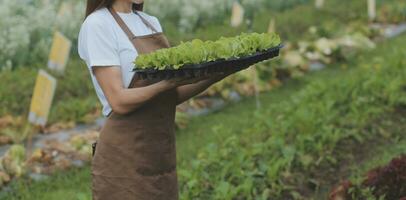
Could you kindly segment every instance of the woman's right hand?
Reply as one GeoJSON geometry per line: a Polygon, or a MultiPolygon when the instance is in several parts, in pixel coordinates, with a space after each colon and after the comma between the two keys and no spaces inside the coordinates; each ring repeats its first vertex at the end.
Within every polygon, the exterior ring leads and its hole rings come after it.
{"type": "Polygon", "coordinates": [[[180,77],[164,80],[160,81],[161,84],[164,84],[171,88],[174,88],[185,85],[194,84],[207,79],[210,77],[208,76],[203,76],[199,77],[195,77],[193,78],[187,77],[180,77]]]}

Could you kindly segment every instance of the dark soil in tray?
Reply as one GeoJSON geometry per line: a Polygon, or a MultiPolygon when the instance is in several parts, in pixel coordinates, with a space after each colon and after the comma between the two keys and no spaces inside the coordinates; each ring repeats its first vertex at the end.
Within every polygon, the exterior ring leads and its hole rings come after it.
{"type": "Polygon", "coordinates": [[[262,52],[258,52],[252,55],[247,56],[239,58],[234,58],[226,60],[220,60],[199,64],[191,64],[183,66],[181,69],[174,70],[174,69],[159,70],[149,69],[134,69],[134,72],[142,79],[169,79],[177,77],[197,77],[213,73],[226,71],[231,68],[235,69],[236,67],[240,70],[247,68],[259,62],[271,59],[278,56],[281,48],[284,46],[279,44],[278,46],[274,47],[262,52]]]}

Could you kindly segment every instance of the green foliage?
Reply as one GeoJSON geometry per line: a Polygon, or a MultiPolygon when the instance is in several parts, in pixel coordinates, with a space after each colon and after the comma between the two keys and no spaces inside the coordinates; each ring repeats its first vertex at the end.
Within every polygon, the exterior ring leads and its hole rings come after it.
{"type": "MultiPolygon", "coordinates": [[[[384,45],[383,49],[366,53],[359,57],[361,61],[353,64],[361,67],[347,71],[347,76],[327,77],[311,83],[302,90],[284,101],[259,110],[254,114],[256,122],[242,129],[240,136],[232,136],[225,140],[208,145],[199,151],[196,158],[191,160],[182,160],[179,170],[182,194],[182,199],[253,199],[263,196],[275,199],[288,199],[302,195],[297,190],[298,178],[297,174],[314,169],[324,163],[336,163],[338,156],[333,153],[340,141],[355,140],[361,143],[367,138],[377,136],[371,133],[362,134],[364,128],[383,113],[392,112],[396,107],[405,105],[406,89],[406,61],[403,57],[406,51],[397,49],[406,42],[405,37],[384,45]],[[375,68],[371,63],[370,57],[383,54],[382,63],[375,68]],[[399,46],[392,46],[397,41],[399,46]]],[[[214,134],[221,134],[227,127],[220,129],[213,129],[214,134]]]]}
{"type": "MultiPolygon", "coordinates": [[[[333,71],[318,73],[316,77],[303,77],[306,81],[295,84],[293,88],[289,85],[260,97],[263,103],[260,111],[255,112],[255,100],[248,99],[217,114],[199,118],[190,123],[192,125],[178,135],[179,170],[182,198],[187,199],[263,199],[278,199],[288,196],[298,198],[301,194],[297,191],[301,186],[298,179],[309,179],[307,172],[319,166],[324,162],[337,162],[337,156],[332,153],[341,140],[352,139],[361,142],[376,135],[367,131],[368,135],[360,133],[371,120],[385,112],[390,112],[406,105],[405,86],[405,54],[406,36],[384,44],[381,49],[355,56],[358,61],[349,64],[360,69],[344,71],[333,71]]],[[[308,33],[310,26],[317,26],[319,31],[318,36],[330,37],[347,25],[349,21],[356,19],[359,23],[366,23],[366,1],[352,1],[348,3],[335,0],[327,2],[322,10],[316,12],[312,4],[297,6],[288,11],[262,12],[255,12],[253,30],[259,32],[266,31],[270,18],[276,18],[276,29],[286,40],[295,41],[314,36],[308,33]]],[[[95,97],[86,67],[74,56],[74,62],[69,64],[65,77],[59,77],[57,93],[51,113],[50,120],[54,122],[61,120],[86,120],[85,113],[94,111],[97,106],[95,97]]],[[[0,199],[89,199],[84,196],[90,196],[90,177],[89,168],[56,175],[50,180],[36,183],[26,180],[17,181],[12,184],[10,193],[0,195],[0,199]]],[[[2,104],[0,114],[26,115],[36,74],[38,68],[26,67],[27,68],[0,72],[0,100],[2,104]]],[[[161,19],[172,43],[177,44],[184,39],[200,38],[204,40],[236,35],[241,32],[252,30],[245,24],[237,28],[229,28],[229,19],[219,19],[220,25],[206,22],[194,32],[179,34],[177,26],[170,23],[172,18],[161,19]]],[[[396,120],[392,125],[397,127],[396,120]]]]}
{"type": "Polygon", "coordinates": [[[19,177],[25,174],[26,172],[26,167],[25,163],[26,155],[26,150],[24,146],[19,144],[15,144],[10,147],[6,152],[4,156],[0,159],[0,170],[3,170],[9,174],[9,175],[19,177]]]}
{"type": "Polygon", "coordinates": [[[0,112],[0,116],[3,116],[7,114],[19,114],[28,113],[27,111],[29,108],[32,92],[34,87],[35,79],[37,74],[36,70],[30,70],[26,68],[16,69],[18,70],[8,71],[4,71],[0,72],[0,79],[2,84],[0,84],[0,99],[1,103],[0,112]]]}
{"type": "MultiPolygon", "coordinates": [[[[52,122],[66,122],[70,121],[81,122],[86,122],[86,115],[93,112],[96,112],[99,105],[94,90],[87,67],[79,59],[74,59],[73,61],[69,62],[64,75],[59,75],[56,73],[52,73],[58,80],[56,92],[51,111],[49,120],[52,122]]],[[[16,116],[27,116],[28,114],[31,98],[37,74],[38,67],[33,66],[32,68],[25,67],[12,70],[5,70],[0,72],[0,79],[2,84],[0,84],[0,98],[2,105],[0,108],[0,117],[9,114],[16,116]]]]}
{"type": "Polygon", "coordinates": [[[90,170],[90,166],[86,166],[85,168],[77,169],[73,169],[68,172],[64,172],[60,171],[56,172],[52,177],[46,177],[46,179],[35,183],[31,180],[23,179],[11,183],[11,187],[14,188],[13,191],[19,191],[17,192],[4,192],[0,193],[0,199],[16,199],[35,200],[33,199],[50,200],[60,199],[69,200],[91,200],[90,188],[91,177],[90,170]],[[63,190],[58,190],[58,188],[63,188],[63,190]]]}
{"type": "Polygon", "coordinates": [[[380,22],[387,23],[401,23],[405,21],[406,19],[406,2],[404,1],[400,1],[395,3],[394,2],[390,3],[382,3],[378,12],[377,20],[380,22]]]}
{"type": "Polygon", "coordinates": [[[18,123],[10,127],[11,128],[8,127],[1,130],[0,131],[0,135],[2,135],[10,137],[15,144],[21,144],[36,131],[31,124],[27,123],[25,120],[17,119],[18,123]]]}
{"type": "Polygon", "coordinates": [[[23,162],[25,159],[25,147],[21,145],[14,145],[10,147],[9,152],[10,157],[11,157],[18,162],[23,162]]]}
{"type": "MultiPolygon", "coordinates": [[[[267,31],[270,18],[276,18],[276,29],[285,41],[296,41],[299,39],[307,39],[313,35],[308,33],[309,27],[317,25],[320,32],[319,36],[329,37],[335,34],[336,30],[342,30],[348,23],[349,18],[347,12],[356,13],[366,19],[366,12],[359,12],[360,9],[365,9],[366,5],[365,2],[352,1],[351,4],[343,4],[342,1],[326,1],[326,7],[321,11],[316,12],[311,1],[303,2],[307,4],[295,5],[293,1],[278,1],[269,1],[274,12],[260,11],[255,12],[252,30],[245,24],[237,28],[233,28],[229,27],[229,19],[222,19],[223,24],[205,22],[204,26],[199,26],[194,32],[180,33],[177,26],[170,17],[160,19],[163,26],[172,44],[176,45],[183,41],[199,38],[203,40],[214,40],[223,36],[230,37],[237,35],[242,32],[263,32],[267,31]],[[277,10],[278,7],[289,8],[289,10],[277,10]]],[[[77,55],[72,54],[71,61],[68,63],[66,76],[58,76],[58,83],[57,90],[49,120],[52,122],[69,121],[83,122],[88,120],[85,113],[94,112],[98,107],[97,99],[89,77],[89,73],[86,69],[83,62],[79,60],[77,55]]],[[[46,62],[43,57],[30,60],[30,65],[23,66],[12,70],[4,70],[0,72],[0,100],[3,104],[0,108],[0,117],[9,114],[15,116],[27,116],[32,93],[37,73],[37,69],[43,67],[46,62]]],[[[268,80],[267,71],[268,67],[264,70],[260,70],[261,79],[268,80]]],[[[72,52],[76,52],[75,46],[72,52]]]]}
{"type": "Polygon", "coordinates": [[[261,34],[255,33],[248,34],[244,33],[235,37],[223,37],[216,41],[207,41],[203,42],[202,40],[196,39],[189,42],[182,43],[175,47],[158,50],[152,53],[138,56],[135,62],[136,68],[145,69],[151,68],[160,70],[167,69],[178,69],[187,64],[200,64],[200,63],[213,61],[221,59],[238,58],[252,54],[258,51],[263,51],[280,44],[281,40],[277,34],[265,33],[261,34]]]}
{"type": "MultiPolygon", "coordinates": [[[[304,187],[297,179],[308,181],[310,176],[307,172],[325,162],[332,162],[338,155],[332,154],[332,150],[343,138],[368,137],[377,137],[374,133],[367,130],[365,135],[358,134],[364,128],[351,119],[358,119],[356,113],[366,116],[366,122],[383,113],[374,111],[375,114],[367,115],[372,109],[390,112],[396,107],[404,104],[402,100],[406,95],[400,87],[404,82],[406,61],[403,57],[405,50],[400,48],[406,44],[406,35],[396,40],[385,42],[376,50],[358,56],[360,61],[353,62],[354,69],[342,70],[332,68],[303,77],[297,80],[291,80],[281,88],[262,95],[258,98],[263,102],[260,111],[255,112],[255,99],[248,98],[226,108],[220,112],[207,116],[191,119],[190,126],[180,131],[177,136],[178,167],[181,195],[181,199],[225,199],[233,197],[237,199],[292,199],[283,195],[302,196],[296,190],[304,187]],[[370,59],[379,56],[383,59],[370,59]],[[317,93],[317,87],[322,90],[317,93]],[[304,103],[300,104],[301,99],[304,103]]],[[[83,193],[90,197],[91,193],[90,187],[91,181],[89,167],[81,170],[75,169],[71,171],[57,174],[49,180],[35,183],[25,180],[15,181],[11,186],[12,190],[6,193],[0,194],[0,199],[63,199],[78,199],[78,194],[83,193]]],[[[400,127],[396,119],[390,126],[400,127]]]]}

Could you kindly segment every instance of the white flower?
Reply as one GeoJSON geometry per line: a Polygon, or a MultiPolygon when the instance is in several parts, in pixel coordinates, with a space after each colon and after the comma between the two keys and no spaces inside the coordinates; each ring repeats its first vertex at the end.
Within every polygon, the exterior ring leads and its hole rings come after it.
{"type": "MultiPolygon", "coordinates": [[[[61,32],[70,39],[76,41],[80,26],[82,24],[85,10],[85,1],[79,0],[0,0],[0,68],[7,62],[17,65],[39,62],[45,63],[48,55],[53,33],[56,29],[61,32]]],[[[202,21],[223,20],[230,17],[230,11],[235,0],[211,0],[207,1],[197,0],[156,0],[146,4],[146,12],[161,19],[168,18],[172,20],[183,31],[190,31],[197,27],[202,21]]],[[[252,13],[256,11],[258,5],[265,3],[270,0],[240,0],[241,4],[252,13]]]]}
{"type": "Polygon", "coordinates": [[[295,51],[288,51],[283,57],[285,64],[290,67],[296,67],[301,66],[306,64],[306,62],[305,60],[300,53],[301,52],[295,51]]]}
{"type": "Polygon", "coordinates": [[[334,50],[337,49],[337,45],[335,41],[327,39],[328,38],[320,38],[315,42],[315,46],[317,50],[321,52],[325,55],[331,55],[334,50]]]}
{"type": "Polygon", "coordinates": [[[361,34],[354,34],[350,35],[346,35],[342,37],[337,39],[337,42],[339,45],[348,47],[353,48],[368,49],[377,47],[376,46],[376,44],[367,37],[361,34]]]}
{"type": "Polygon", "coordinates": [[[5,0],[0,0],[0,67],[10,65],[5,63],[13,63],[13,65],[30,64],[28,63],[42,62],[46,63],[46,61],[51,43],[53,32],[57,29],[62,32],[72,40],[76,39],[83,17],[85,6],[83,1],[75,0],[66,1],[58,0],[15,0],[11,1],[5,0]],[[62,2],[70,3],[72,9],[61,16],[58,16],[59,8],[62,2]]]}

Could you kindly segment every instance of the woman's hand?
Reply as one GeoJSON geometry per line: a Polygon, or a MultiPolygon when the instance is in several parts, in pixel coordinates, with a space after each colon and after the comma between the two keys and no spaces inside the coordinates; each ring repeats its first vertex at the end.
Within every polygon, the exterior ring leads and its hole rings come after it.
{"type": "Polygon", "coordinates": [[[210,78],[210,76],[203,76],[199,77],[195,77],[193,78],[187,77],[182,77],[170,79],[164,80],[160,82],[161,84],[168,85],[170,89],[171,88],[174,88],[186,85],[194,84],[199,82],[210,78]]]}
{"type": "Polygon", "coordinates": [[[192,78],[188,77],[181,77],[164,80],[160,81],[159,83],[164,85],[169,88],[167,89],[188,85],[195,84],[203,81],[208,82],[203,84],[206,85],[210,85],[223,79],[232,74],[237,72],[241,70],[242,69],[234,68],[223,72],[217,72],[202,76],[192,78]]]}
{"type": "Polygon", "coordinates": [[[186,85],[182,85],[177,88],[178,96],[178,104],[180,104],[185,101],[197,95],[202,92],[215,83],[225,78],[230,75],[239,71],[243,69],[240,68],[234,68],[227,70],[228,71],[212,73],[204,77],[202,77],[200,81],[196,82],[193,84],[186,85]]]}
{"type": "Polygon", "coordinates": [[[125,114],[130,112],[140,107],[144,104],[157,96],[161,93],[169,89],[177,88],[181,86],[192,84],[203,80],[208,77],[190,78],[178,78],[167,80],[162,81],[144,87],[134,88],[123,88],[123,82],[121,72],[121,68],[117,66],[111,66],[109,67],[93,67],[93,72],[103,92],[106,97],[109,104],[114,112],[120,114],[125,114]]]}

